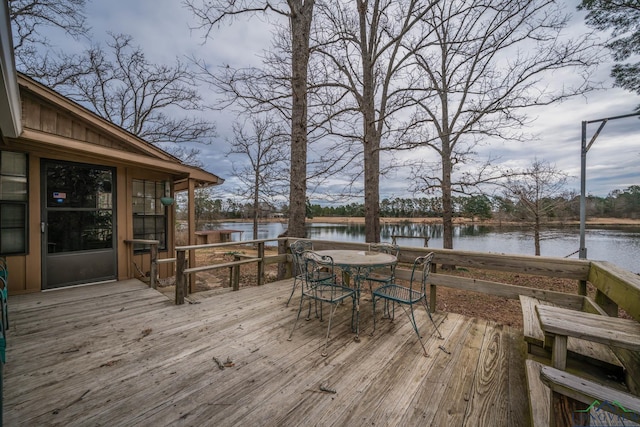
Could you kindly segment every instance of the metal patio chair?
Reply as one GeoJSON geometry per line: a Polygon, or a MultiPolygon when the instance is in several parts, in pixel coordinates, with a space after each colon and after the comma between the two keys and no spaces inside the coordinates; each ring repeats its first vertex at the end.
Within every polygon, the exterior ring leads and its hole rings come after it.
{"type": "Polygon", "coordinates": [[[293,260],[293,285],[291,293],[287,301],[286,306],[289,304],[294,294],[297,287],[301,284],[304,279],[304,264],[302,257],[303,252],[308,251],[313,249],[313,245],[311,241],[305,240],[297,240],[290,245],[290,248],[293,260]]]}
{"type": "Polygon", "coordinates": [[[373,290],[372,297],[373,306],[374,326],[373,330],[375,333],[376,323],[376,300],[382,299],[391,304],[391,319],[393,319],[395,314],[395,305],[399,304],[408,316],[413,328],[417,335],[424,352],[424,356],[428,356],[425,346],[420,335],[414,313],[414,306],[421,303],[424,307],[440,339],[444,339],[443,338],[431,314],[426,296],[426,285],[434,253],[429,254],[415,259],[412,270],[410,282],[408,287],[392,282],[379,287],[373,290]]]}
{"type": "MultiPolygon", "coordinates": [[[[396,263],[388,266],[374,269],[367,275],[366,279],[369,284],[370,291],[372,291],[372,282],[385,284],[392,283],[395,279],[395,273],[396,263]]],[[[371,243],[369,246],[369,251],[389,254],[394,256],[397,258],[400,250],[398,245],[386,242],[379,243],[371,243]]]]}
{"type": "Polygon", "coordinates": [[[332,306],[330,312],[324,349],[321,353],[323,357],[327,356],[327,349],[331,326],[334,315],[338,305],[347,298],[352,298],[352,308],[351,327],[353,330],[354,322],[354,316],[356,308],[356,290],[341,285],[336,282],[333,259],[329,256],[323,256],[311,251],[305,251],[302,255],[304,269],[303,280],[301,284],[302,290],[302,295],[297,315],[288,340],[291,340],[302,310],[304,298],[309,299],[309,308],[306,320],[310,320],[311,308],[311,301],[318,303],[328,303],[332,306]]]}

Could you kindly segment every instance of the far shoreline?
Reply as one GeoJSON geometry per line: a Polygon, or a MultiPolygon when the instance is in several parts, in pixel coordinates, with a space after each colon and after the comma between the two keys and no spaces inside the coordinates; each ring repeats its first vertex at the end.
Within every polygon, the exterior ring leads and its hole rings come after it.
{"type": "MultiPolygon", "coordinates": [[[[453,225],[472,225],[470,224],[493,226],[516,226],[529,225],[531,224],[514,221],[502,221],[494,219],[481,219],[459,218],[453,218],[453,225]]],[[[640,226],[640,219],[620,218],[587,218],[586,225],[607,226],[640,226]]],[[[365,224],[365,217],[315,217],[306,219],[306,223],[353,224],[365,224]]],[[[393,218],[385,217],[380,219],[380,224],[392,223],[442,224],[442,218],[433,217],[413,218],[393,218]]],[[[580,220],[568,220],[566,221],[559,221],[545,222],[543,226],[559,226],[568,225],[575,226],[580,225],[580,220]]],[[[226,219],[211,222],[220,223],[238,222],[241,223],[252,222],[252,219],[226,219]]],[[[280,222],[285,223],[289,220],[286,218],[263,218],[258,221],[262,223],[269,222],[280,222]]]]}

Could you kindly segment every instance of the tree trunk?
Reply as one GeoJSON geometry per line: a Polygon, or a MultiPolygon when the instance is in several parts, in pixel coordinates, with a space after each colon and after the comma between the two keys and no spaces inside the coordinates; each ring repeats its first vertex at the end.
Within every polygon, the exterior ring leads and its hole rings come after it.
{"type": "MultiPolygon", "coordinates": [[[[442,145],[442,180],[441,184],[443,215],[443,249],[453,249],[453,211],[452,190],[451,177],[452,171],[451,142],[448,134],[441,135],[442,145]]],[[[443,109],[443,121],[448,127],[447,109],[443,109]]],[[[442,265],[442,270],[454,270],[456,265],[442,265]]]]}
{"type": "Polygon", "coordinates": [[[364,154],[365,204],[364,208],[365,212],[365,234],[366,242],[372,243],[376,243],[380,241],[380,223],[379,219],[380,215],[379,200],[379,140],[374,136],[370,141],[365,140],[364,149],[364,154]]]}
{"type": "Polygon", "coordinates": [[[443,249],[453,249],[453,207],[451,191],[451,170],[452,166],[450,157],[448,155],[442,156],[442,196],[443,218],[443,249]]]}
{"type": "Polygon", "coordinates": [[[534,231],[535,256],[540,256],[541,252],[540,245],[540,217],[537,213],[535,216],[534,231]]]}
{"type": "Polygon", "coordinates": [[[256,169],[254,179],[254,183],[253,206],[253,240],[258,240],[258,221],[259,199],[259,186],[260,180],[259,171],[260,170],[256,169]]]}
{"type": "Polygon", "coordinates": [[[306,216],[306,185],[307,163],[307,79],[309,56],[309,37],[314,5],[314,0],[293,0],[289,2],[291,9],[290,21],[292,48],[292,75],[291,79],[292,97],[291,148],[291,160],[289,206],[288,236],[306,238],[305,220],[306,216]]]}
{"type": "Polygon", "coordinates": [[[366,2],[359,2],[358,7],[360,26],[360,43],[363,72],[363,81],[362,98],[360,107],[363,117],[363,149],[364,171],[364,190],[365,236],[366,242],[375,243],[380,242],[380,225],[379,218],[380,214],[379,191],[379,176],[380,172],[379,161],[380,136],[377,130],[376,121],[376,110],[374,84],[374,60],[370,51],[367,33],[367,11],[366,2]]]}

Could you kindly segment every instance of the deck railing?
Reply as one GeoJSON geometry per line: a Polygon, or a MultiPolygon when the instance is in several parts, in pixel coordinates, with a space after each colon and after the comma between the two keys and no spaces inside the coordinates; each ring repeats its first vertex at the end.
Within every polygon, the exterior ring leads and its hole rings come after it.
{"type": "Polygon", "coordinates": [[[243,241],[184,246],[176,247],[176,271],[175,294],[175,304],[184,304],[184,299],[188,292],[188,284],[195,273],[224,268],[230,269],[230,280],[233,290],[239,290],[240,272],[239,266],[247,264],[257,263],[256,283],[259,285],[264,285],[264,279],[265,265],[273,263],[287,263],[289,261],[285,254],[278,256],[265,257],[265,244],[268,242],[286,241],[286,239],[264,239],[243,241]],[[257,256],[246,256],[238,255],[234,256],[234,261],[230,262],[189,267],[187,264],[187,252],[208,249],[214,249],[228,247],[244,246],[245,245],[251,245],[257,249],[257,256]]]}
{"type": "MultiPolygon", "coordinates": [[[[596,302],[611,315],[617,315],[618,307],[622,308],[631,316],[640,322],[640,276],[627,271],[607,262],[562,258],[475,252],[431,248],[409,247],[401,246],[396,274],[399,279],[408,279],[410,272],[407,268],[402,268],[402,264],[410,264],[416,257],[431,252],[435,253],[434,264],[439,265],[452,265],[463,267],[550,277],[574,279],[578,282],[578,294],[586,296],[586,283],[590,282],[596,289],[596,302]]],[[[239,289],[239,266],[252,263],[257,263],[256,282],[259,286],[264,283],[265,265],[277,263],[282,266],[282,278],[291,277],[291,257],[287,256],[289,244],[297,239],[291,238],[279,238],[185,246],[176,247],[176,304],[182,304],[187,293],[188,278],[195,273],[223,268],[229,268],[233,290],[239,289]],[[257,256],[237,255],[234,261],[224,263],[187,267],[188,252],[214,248],[235,247],[239,245],[250,245],[257,248],[257,256]],[[277,242],[280,249],[277,256],[265,256],[264,247],[268,242],[277,242]]],[[[430,276],[430,307],[435,310],[437,299],[437,288],[441,286],[483,293],[517,300],[520,295],[531,296],[562,304],[567,294],[560,292],[504,283],[493,282],[451,275],[443,271],[435,271],[430,276]]],[[[336,241],[313,240],[315,250],[334,249],[366,249],[368,244],[336,241]]]]}

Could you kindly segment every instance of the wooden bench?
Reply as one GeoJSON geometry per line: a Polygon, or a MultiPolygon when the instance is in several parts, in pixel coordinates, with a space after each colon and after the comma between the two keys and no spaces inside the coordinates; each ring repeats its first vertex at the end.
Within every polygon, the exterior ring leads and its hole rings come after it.
{"type": "Polygon", "coordinates": [[[545,305],[538,305],[536,308],[541,327],[546,337],[553,338],[552,362],[554,367],[561,369],[566,369],[567,349],[567,343],[568,337],[574,337],[607,345],[611,347],[622,348],[640,353],[640,324],[634,320],[610,317],[545,305]]]}
{"type": "MultiPolygon", "coordinates": [[[[624,366],[609,347],[603,344],[572,337],[568,339],[567,347],[568,355],[577,365],[581,362],[601,368],[606,374],[622,378],[624,374],[624,366]]],[[[527,344],[527,350],[530,355],[550,360],[553,341],[549,340],[545,341],[545,335],[540,325],[536,308],[541,305],[550,306],[557,306],[551,302],[531,297],[520,295],[520,299],[523,316],[523,331],[524,339],[527,344]]],[[[571,294],[571,298],[567,298],[562,302],[574,310],[595,312],[606,315],[604,311],[589,298],[571,294]]]]}
{"type": "MultiPolygon", "coordinates": [[[[633,321],[608,317],[600,307],[587,297],[573,295],[560,301],[566,308],[561,308],[550,302],[526,296],[520,297],[523,314],[523,331],[529,354],[526,363],[526,375],[529,391],[532,426],[549,426],[552,391],[541,379],[541,371],[545,364],[552,363],[554,336],[549,330],[546,335],[539,319],[539,311],[546,315],[555,319],[558,312],[564,315],[563,319],[560,323],[568,329],[574,329],[581,318],[597,320],[596,324],[606,329],[611,325],[610,320],[615,324],[621,323],[632,328],[640,325],[633,321]]],[[[582,401],[592,399],[587,403],[592,403],[596,396],[610,395],[609,400],[616,396],[609,391],[625,392],[633,389],[634,384],[629,378],[638,374],[638,364],[628,355],[623,359],[630,362],[628,366],[617,356],[617,352],[625,351],[637,357],[639,352],[609,346],[613,341],[600,337],[596,340],[590,340],[590,334],[598,334],[600,330],[585,334],[583,328],[579,327],[579,333],[568,333],[564,359],[568,370],[560,378],[575,381],[581,384],[593,385],[589,392],[589,397],[584,397],[582,401]]],[[[569,393],[566,388],[555,386],[555,400],[564,402],[556,405],[555,413],[570,406],[575,410],[581,409],[571,397],[560,398],[561,392],[569,393]]],[[[547,376],[553,380],[558,377],[547,376]]],[[[555,353],[563,350],[558,348],[555,353]]]]}
{"type": "MultiPolygon", "coordinates": [[[[588,420],[597,420],[600,426],[599,420],[607,420],[613,425],[622,425],[623,418],[636,423],[640,423],[640,399],[636,396],[569,373],[552,367],[539,365],[539,379],[548,388],[546,399],[555,410],[539,416],[547,416],[548,426],[569,425],[589,425],[588,420]],[[569,403],[557,404],[553,402],[566,397],[570,399],[569,403]],[[600,412],[605,411],[613,415],[605,415],[600,412]]],[[[545,425],[539,419],[537,425],[545,425]]],[[[533,362],[528,361],[528,365],[533,362]]]]}
{"type": "Polygon", "coordinates": [[[549,340],[553,339],[552,361],[554,366],[561,369],[566,368],[567,348],[567,337],[574,337],[607,345],[621,362],[625,370],[625,382],[630,391],[636,395],[640,395],[640,323],[634,320],[597,315],[554,307],[540,305],[536,307],[541,327],[549,340]]]}

